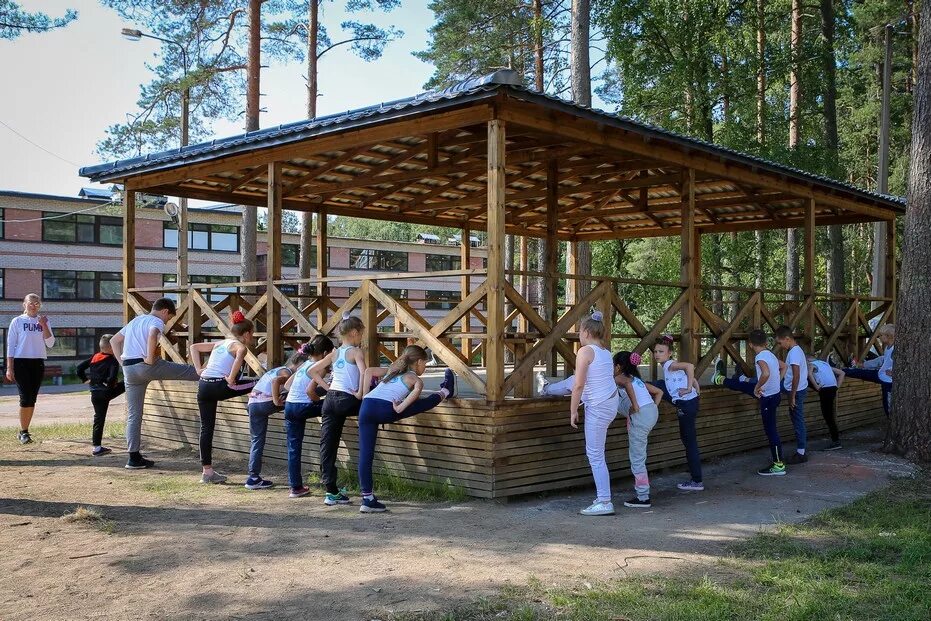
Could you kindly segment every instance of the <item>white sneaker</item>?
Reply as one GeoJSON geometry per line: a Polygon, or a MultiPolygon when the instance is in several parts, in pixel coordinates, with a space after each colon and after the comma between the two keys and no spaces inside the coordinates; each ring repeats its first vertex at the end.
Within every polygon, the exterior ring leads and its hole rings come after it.
{"type": "Polygon", "coordinates": [[[214,471],[211,475],[203,474],[200,483],[203,484],[221,484],[226,482],[227,478],[226,476],[214,471]]]}
{"type": "Polygon", "coordinates": [[[595,501],[592,505],[579,511],[581,515],[590,516],[595,516],[614,515],[615,513],[614,507],[612,501],[595,501]]]}
{"type": "Polygon", "coordinates": [[[536,388],[538,396],[544,396],[544,390],[549,384],[543,372],[539,371],[536,375],[536,388]]]}

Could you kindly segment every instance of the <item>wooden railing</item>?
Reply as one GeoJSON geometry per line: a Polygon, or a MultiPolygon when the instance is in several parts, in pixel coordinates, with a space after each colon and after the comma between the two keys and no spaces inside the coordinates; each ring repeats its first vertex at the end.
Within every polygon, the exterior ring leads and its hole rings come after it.
{"type": "Polygon", "coordinates": [[[353,274],[305,280],[199,285],[182,288],[132,288],[126,302],[134,313],[146,313],[153,298],[171,294],[180,297],[177,315],[169,322],[160,342],[164,357],[181,362],[187,359],[187,344],[195,341],[226,338],[230,333],[232,311],[239,310],[256,323],[256,342],[246,361],[256,373],[281,361],[284,351],[319,334],[333,334],[344,312],[359,315],[367,327],[364,346],[369,365],[396,358],[408,342],[429,347],[438,362],[452,369],[479,395],[487,394],[488,381],[500,381],[500,394],[521,397],[532,396],[533,371],[541,361],[553,369],[561,363],[567,373],[573,370],[579,323],[594,307],[604,312],[614,347],[644,352],[660,334],[670,333],[681,347],[680,357],[694,361],[700,375],[720,356],[733,360],[735,365],[752,372],[752,354],[744,344],[748,333],[758,327],[769,333],[784,323],[809,340],[807,349],[823,356],[834,353],[846,361],[852,356],[862,359],[871,348],[880,349],[875,327],[891,320],[895,309],[891,299],[726,287],[697,286],[671,282],[530,272],[508,272],[509,279],[534,278],[574,279],[587,284],[587,292],[578,302],[549,309],[536,300],[529,301],[509,281],[504,284],[505,312],[504,333],[498,336],[507,354],[506,368],[498,379],[481,374],[486,346],[489,340],[484,269],[420,273],[353,274]],[[414,307],[427,299],[389,294],[385,281],[413,282],[428,278],[468,276],[473,281],[469,292],[450,308],[429,310],[414,307]],[[316,286],[316,294],[300,297],[285,295],[280,288],[309,282],[316,286]],[[337,299],[329,296],[330,287],[357,286],[351,294],[337,299]],[[212,301],[218,290],[226,290],[222,299],[212,301]]]}

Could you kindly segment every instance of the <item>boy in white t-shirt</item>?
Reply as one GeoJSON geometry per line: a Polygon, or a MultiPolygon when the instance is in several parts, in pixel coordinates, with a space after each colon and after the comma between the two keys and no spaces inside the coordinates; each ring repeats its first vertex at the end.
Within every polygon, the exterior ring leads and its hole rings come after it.
{"type": "Polygon", "coordinates": [[[110,340],[114,356],[121,362],[125,382],[127,409],[126,435],[129,458],[125,468],[130,469],[141,469],[153,467],[154,462],[143,457],[140,452],[143,405],[148,384],[155,380],[171,380],[198,381],[199,377],[194,366],[169,362],[157,356],[158,341],[167,321],[176,314],[175,302],[168,298],[160,298],[154,302],[150,313],[135,317],[110,340]]]}
{"type": "Polygon", "coordinates": [[[792,330],[789,326],[781,325],[775,330],[775,339],[778,345],[787,352],[785,362],[785,371],[782,384],[783,390],[788,396],[789,412],[797,440],[797,452],[785,459],[786,465],[792,465],[804,463],[808,461],[806,454],[807,440],[807,432],[804,414],[804,403],[807,395],[808,381],[808,364],[804,351],[797,343],[792,330]]]}
{"type": "Polygon", "coordinates": [[[781,401],[779,363],[776,357],[767,347],[767,336],[762,330],[757,329],[750,332],[748,339],[749,346],[755,353],[756,378],[725,377],[723,361],[719,361],[712,379],[712,383],[758,398],[764,430],[770,445],[772,464],[757,471],[762,476],[785,476],[786,470],[782,455],[782,447],[777,425],[777,411],[781,401]]]}
{"type": "Polygon", "coordinates": [[[807,356],[809,371],[810,384],[818,391],[822,415],[828,427],[831,441],[823,450],[837,450],[842,448],[835,416],[836,396],[845,376],[843,371],[830,366],[826,361],[816,359],[812,354],[807,356]]]}

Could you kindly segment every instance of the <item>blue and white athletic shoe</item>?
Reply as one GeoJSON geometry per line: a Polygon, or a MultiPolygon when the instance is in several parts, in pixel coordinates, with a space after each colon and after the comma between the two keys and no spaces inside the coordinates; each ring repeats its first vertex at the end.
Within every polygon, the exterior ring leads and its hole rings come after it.
{"type": "Polygon", "coordinates": [[[371,499],[364,498],[363,496],[360,508],[360,513],[377,513],[386,512],[387,508],[384,504],[379,502],[373,495],[371,499]]]}
{"type": "Polygon", "coordinates": [[[444,373],[444,379],[440,386],[442,389],[446,389],[449,393],[447,398],[451,398],[455,395],[456,389],[456,379],[454,374],[451,369],[446,369],[444,373]]]}
{"type": "Polygon", "coordinates": [[[245,482],[244,487],[249,490],[264,490],[272,488],[274,485],[272,481],[263,479],[260,477],[249,477],[245,482]]]}

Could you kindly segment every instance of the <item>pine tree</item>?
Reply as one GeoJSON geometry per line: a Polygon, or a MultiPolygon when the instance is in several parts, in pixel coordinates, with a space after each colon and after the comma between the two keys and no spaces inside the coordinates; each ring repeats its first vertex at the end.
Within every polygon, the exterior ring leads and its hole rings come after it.
{"type": "Polygon", "coordinates": [[[62,17],[53,18],[42,12],[28,12],[23,10],[21,5],[11,0],[0,0],[0,40],[13,40],[27,33],[41,33],[64,27],[76,19],[78,15],[77,11],[68,8],[62,17]]]}

